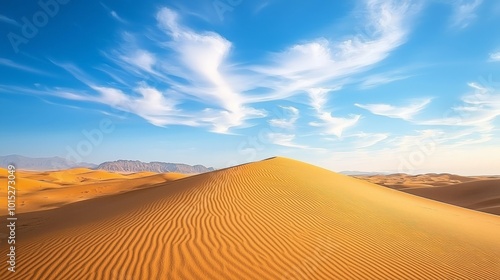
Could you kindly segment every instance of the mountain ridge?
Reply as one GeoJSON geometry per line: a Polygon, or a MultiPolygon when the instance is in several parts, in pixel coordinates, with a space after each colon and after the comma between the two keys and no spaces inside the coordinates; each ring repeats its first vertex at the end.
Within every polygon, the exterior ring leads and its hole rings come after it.
{"type": "Polygon", "coordinates": [[[103,170],[111,172],[122,172],[126,173],[135,172],[144,172],[144,171],[161,173],[170,172],[175,172],[187,174],[196,173],[203,173],[208,172],[216,170],[211,167],[206,167],[202,165],[191,165],[179,163],[172,163],[155,161],[149,163],[136,160],[118,160],[114,161],[110,161],[102,163],[94,169],[103,170]]]}

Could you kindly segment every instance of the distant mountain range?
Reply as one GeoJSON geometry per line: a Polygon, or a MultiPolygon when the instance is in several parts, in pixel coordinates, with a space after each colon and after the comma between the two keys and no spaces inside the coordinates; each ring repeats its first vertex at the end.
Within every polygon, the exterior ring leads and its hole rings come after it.
{"type": "Polygon", "coordinates": [[[192,173],[200,173],[209,172],[215,170],[212,167],[208,168],[202,165],[195,165],[193,166],[185,164],[160,162],[153,162],[147,163],[139,161],[121,160],[106,162],[98,165],[90,163],[78,163],[70,161],[60,157],[38,158],[33,158],[16,155],[9,155],[7,156],[0,156],[0,167],[5,168],[10,164],[14,163],[18,169],[42,171],[57,170],[82,167],[86,168],[104,170],[112,172],[120,172],[129,173],[146,171],[159,173],[174,172],[187,174],[192,173]]]}
{"type": "Polygon", "coordinates": [[[191,165],[175,163],[157,162],[153,162],[147,163],[139,161],[123,160],[117,160],[119,161],[105,162],[96,167],[96,169],[109,171],[112,172],[138,172],[145,171],[161,173],[172,172],[185,173],[183,174],[194,173],[203,173],[207,172],[214,171],[214,168],[210,167],[208,168],[202,165],[197,165],[191,166],[191,165]]]}

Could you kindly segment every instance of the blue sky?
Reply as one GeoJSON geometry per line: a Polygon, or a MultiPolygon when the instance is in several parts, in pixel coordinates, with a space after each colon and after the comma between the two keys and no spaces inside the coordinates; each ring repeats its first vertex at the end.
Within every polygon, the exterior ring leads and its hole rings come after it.
{"type": "Polygon", "coordinates": [[[59,156],[94,163],[119,159],[178,162],[211,166],[218,168],[279,155],[295,158],[336,171],[351,170],[418,173],[429,172],[448,172],[464,174],[500,174],[500,28],[500,2],[491,0],[448,0],[396,1],[370,0],[348,1],[221,0],[211,1],[118,1],[87,2],[66,0],[42,1],[19,5],[9,2],[0,4],[0,99],[2,126],[0,155],[17,154],[35,157],[59,156]]]}

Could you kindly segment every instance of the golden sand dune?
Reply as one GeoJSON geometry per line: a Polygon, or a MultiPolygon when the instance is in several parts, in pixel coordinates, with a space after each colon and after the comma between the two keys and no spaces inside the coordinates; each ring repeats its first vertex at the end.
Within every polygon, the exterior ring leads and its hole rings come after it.
{"type": "MultiPolygon", "coordinates": [[[[150,187],[156,184],[168,182],[186,177],[187,175],[176,173],[169,173],[161,174],[144,172],[126,175],[80,168],[61,171],[36,172],[32,171],[20,171],[16,173],[17,207],[17,212],[21,213],[45,210],[59,207],[63,205],[106,195],[111,195],[129,191],[136,189],[150,187]]],[[[7,185],[3,183],[7,177],[7,172],[4,168],[0,173],[0,213],[5,213],[7,206],[7,185]]]]}
{"type": "MultiPolygon", "coordinates": [[[[139,172],[135,173],[127,174],[127,178],[139,178],[149,176],[151,176],[159,173],[144,171],[143,172],[139,172]]],[[[181,174],[179,173],[174,173],[177,174],[181,174]]]]}
{"type": "Polygon", "coordinates": [[[493,214],[500,215],[500,179],[495,179],[491,180],[481,180],[447,186],[439,187],[424,188],[404,189],[403,191],[412,194],[464,207],[493,214]]]}
{"type": "Polygon", "coordinates": [[[90,183],[98,181],[108,180],[113,179],[123,179],[127,177],[122,174],[108,172],[100,170],[92,170],[84,168],[76,168],[78,169],[73,169],[57,171],[47,172],[37,175],[28,176],[33,179],[49,180],[52,182],[62,184],[72,184],[83,183],[87,182],[90,183]]]}
{"type": "MultiPolygon", "coordinates": [[[[248,279],[500,279],[500,217],[449,205],[396,191],[289,159],[274,158],[268,160],[189,177],[154,187],[67,205],[57,209],[19,215],[17,272],[13,275],[5,269],[0,270],[0,279],[248,279]]],[[[5,251],[5,239],[1,250],[5,251]]]]}
{"type": "Polygon", "coordinates": [[[358,175],[353,177],[395,189],[401,189],[422,187],[445,186],[461,183],[480,180],[487,179],[491,179],[485,176],[481,177],[469,177],[450,174],[436,174],[432,173],[428,174],[412,175],[397,173],[399,174],[381,175],[358,175]]]}

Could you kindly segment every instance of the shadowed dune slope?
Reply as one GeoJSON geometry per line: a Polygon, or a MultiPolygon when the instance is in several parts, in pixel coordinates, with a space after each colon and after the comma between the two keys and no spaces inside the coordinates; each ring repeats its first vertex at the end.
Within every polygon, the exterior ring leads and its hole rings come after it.
{"type": "MultiPolygon", "coordinates": [[[[160,186],[76,203],[52,210],[19,215],[17,272],[14,276],[5,269],[0,270],[0,279],[482,279],[500,279],[500,217],[445,204],[411,195],[338,174],[307,164],[284,158],[274,158],[267,160],[189,177],[166,183],[160,186]]],[[[6,249],[2,239],[2,253],[6,249]]]]}
{"type": "Polygon", "coordinates": [[[492,180],[481,180],[447,186],[424,188],[416,188],[404,189],[400,191],[447,203],[494,214],[500,215],[500,179],[496,179],[492,180]]]}

